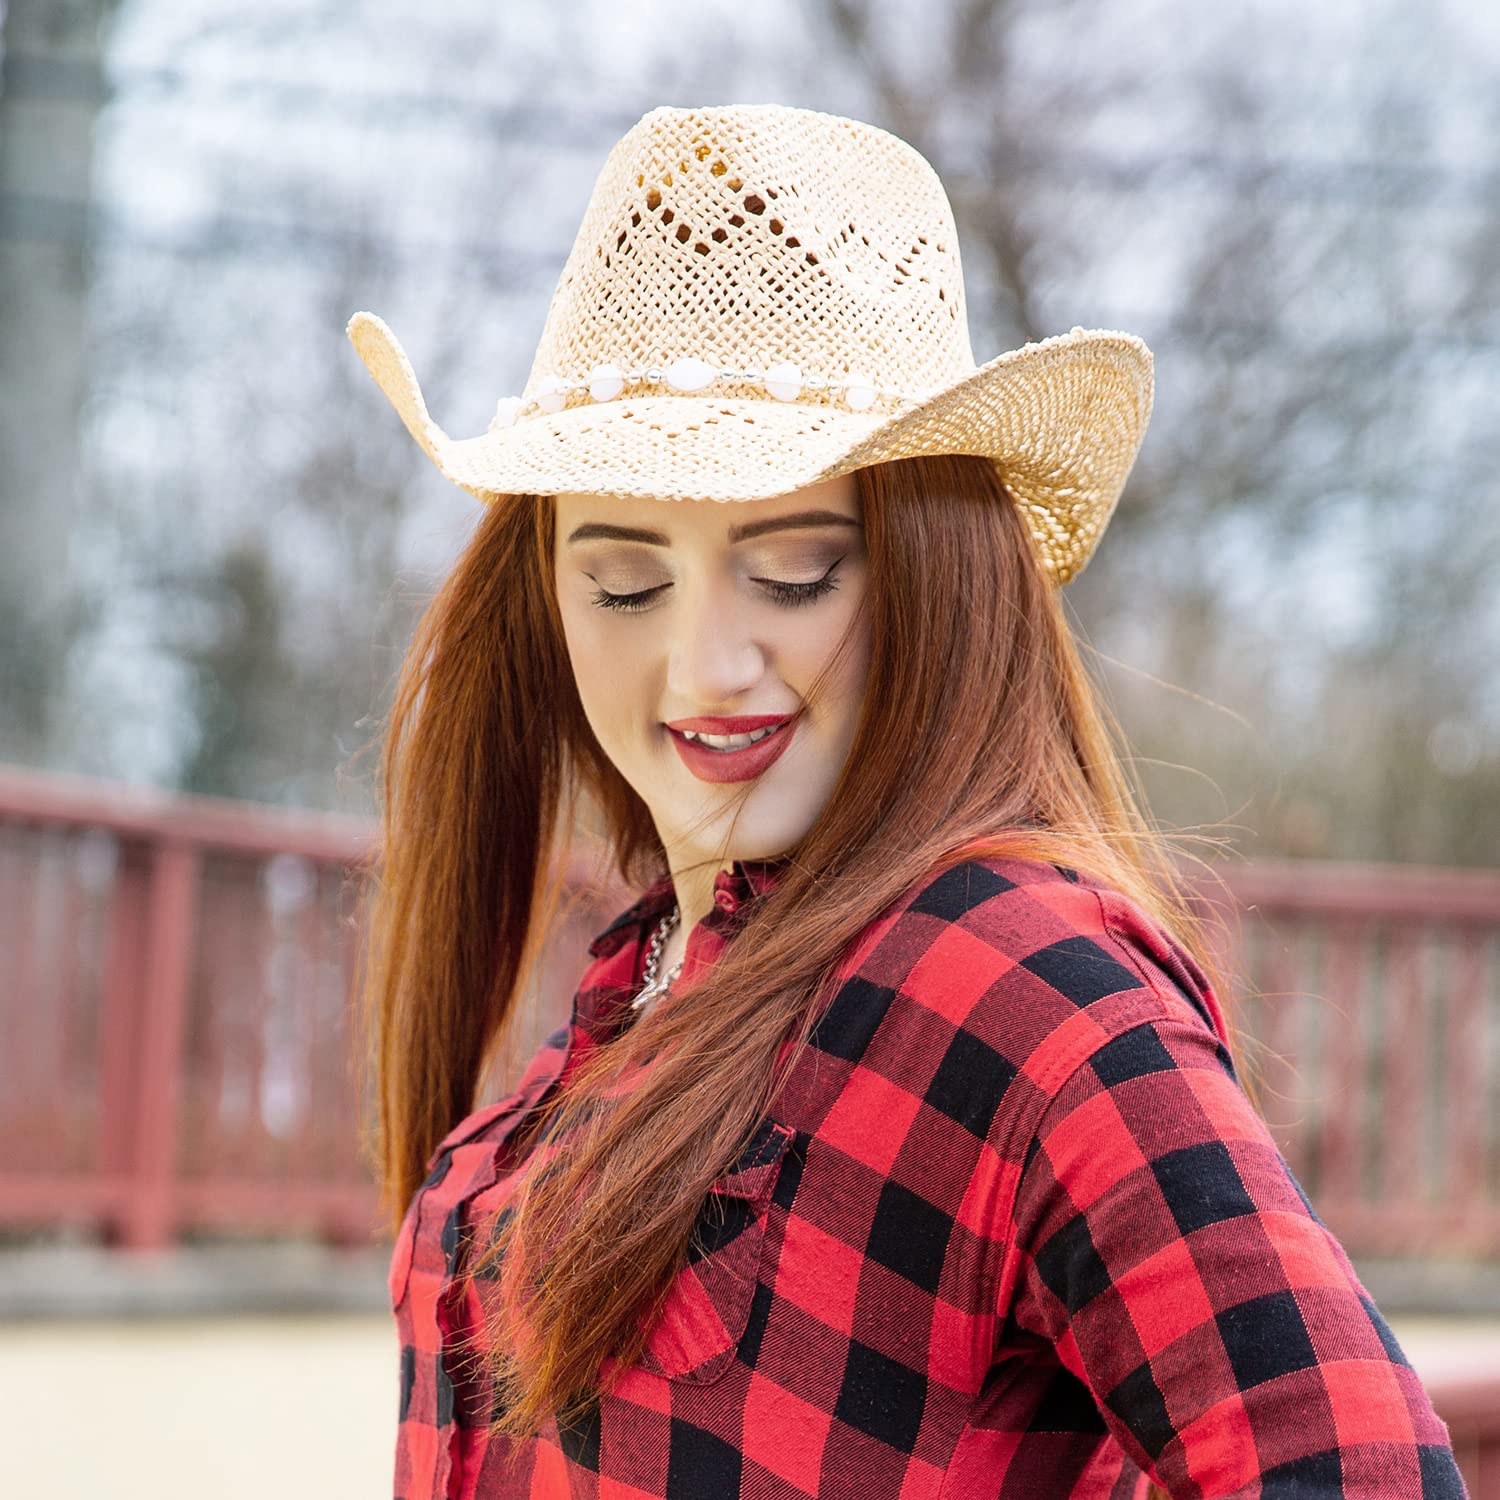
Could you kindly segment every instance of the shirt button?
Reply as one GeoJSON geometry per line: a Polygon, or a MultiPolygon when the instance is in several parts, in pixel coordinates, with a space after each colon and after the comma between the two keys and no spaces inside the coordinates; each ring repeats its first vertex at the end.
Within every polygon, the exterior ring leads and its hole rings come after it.
{"type": "Polygon", "coordinates": [[[736,911],[737,901],[733,893],[727,890],[721,889],[715,892],[714,901],[716,906],[726,912],[736,911]]]}

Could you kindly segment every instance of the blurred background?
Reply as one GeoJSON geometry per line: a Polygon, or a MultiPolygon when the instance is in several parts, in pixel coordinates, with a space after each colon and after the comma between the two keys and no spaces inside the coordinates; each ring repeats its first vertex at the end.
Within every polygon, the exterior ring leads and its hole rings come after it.
{"type": "MultiPolygon", "coordinates": [[[[1429,1384],[1476,1495],[1500,1496],[1500,36],[1488,0],[1253,0],[992,0],[513,4],[194,0],[8,0],[0,33],[0,1183],[0,1404],[31,1443],[6,1443],[7,1488],[87,1495],[389,1493],[398,1355],[348,1044],[348,973],[358,939],[352,881],[371,831],[373,742],[415,619],[476,520],[476,501],[443,479],[404,431],[343,335],[354,310],[377,311],[403,339],[437,420],[456,437],[482,432],[499,396],[520,392],[552,290],[606,151],[651,106],[777,100],[871,120],[912,141],[944,178],[958,219],[976,360],[1080,324],[1139,332],[1156,352],[1157,400],[1147,441],[1099,554],[1064,596],[1162,824],[1226,839],[1243,994],[1226,997],[1262,1061],[1264,1106],[1279,1144],[1429,1384]],[[78,1374],[107,1393],[79,1433],[78,1374]]],[[[534,1038],[556,1025],[601,898],[578,872],[579,903],[538,979],[534,1038]]]]}

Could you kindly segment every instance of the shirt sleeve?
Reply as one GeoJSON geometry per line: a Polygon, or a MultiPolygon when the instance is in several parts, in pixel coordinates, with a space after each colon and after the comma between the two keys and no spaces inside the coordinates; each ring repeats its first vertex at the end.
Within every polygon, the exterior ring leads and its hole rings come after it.
{"type": "Polygon", "coordinates": [[[1444,1423],[1341,1246],[1317,1215],[1239,1082],[1220,1039],[1186,1006],[1164,1002],[1160,1018],[1122,1026],[1069,1073],[1044,1107],[1026,1153],[1015,1206],[1016,1269],[1007,1313],[1021,1329],[1049,1341],[1063,1366],[1087,1385],[1109,1430],[1139,1467],[1174,1497],[1378,1497],[1382,1500],[1458,1500],[1466,1495],[1444,1423]]]}

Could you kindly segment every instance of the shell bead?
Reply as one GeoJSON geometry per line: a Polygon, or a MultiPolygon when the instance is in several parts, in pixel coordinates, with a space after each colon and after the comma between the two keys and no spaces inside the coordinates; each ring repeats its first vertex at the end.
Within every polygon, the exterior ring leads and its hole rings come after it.
{"type": "Polygon", "coordinates": [[[515,424],[518,413],[524,403],[520,396],[506,396],[498,400],[495,413],[489,424],[489,430],[496,430],[510,427],[515,424]]]}
{"type": "Polygon", "coordinates": [[[624,372],[612,364],[596,365],[590,372],[589,381],[589,394],[594,401],[607,401],[615,399],[623,392],[625,378],[624,372]]]}
{"type": "Polygon", "coordinates": [[[844,383],[845,388],[844,401],[851,410],[865,410],[875,402],[876,390],[873,380],[859,372],[850,372],[844,383]]]}
{"type": "Polygon", "coordinates": [[[782,401],[793,401],[799,396],[802,386],[802,374],[800,369],[795,363],[785,362],[768,368],[764,376],[766,391],[775,398],[782,401]]]}
{"type": "Polygon", "coordinates": [[[685,357],[677,360],[666,369],[666,380],[674,389],[691,392],[707,388],[717,377],[717,373],[713,367],[703,360],[693,357],[685,357]]]}
{"type": "Polygon", "coordinates": [[[541,410],[550,413],[555,413],[562,410],[566,403],[566,395],[571,383],[557,376],[546,376],[539,383],[537,393],[537,401],[541,410]]]}

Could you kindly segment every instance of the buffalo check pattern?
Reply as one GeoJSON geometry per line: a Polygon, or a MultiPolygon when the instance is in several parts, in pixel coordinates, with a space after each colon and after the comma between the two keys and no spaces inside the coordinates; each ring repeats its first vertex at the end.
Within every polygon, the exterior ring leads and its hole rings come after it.
{"type": "MultiPolygon", "coordinates": [[[[774,1109],[707,1195],[690,1254],[640,1360],[579,1419],[518,1442],[486,1436],[492,1400],[480,1339],[494,1284],[462,1273],[468,1249],[497,1222],[524,1152],[560,1149],[550,1138],[523,1145],[517,1127],[587,1053],[627,1023],[650,927],[674,899],[668,880],[651,887],[595,939],[569,1022],[545,1041],[512,1094],[462,1120],[436,1149],[392,1251],[389,1286],[401,1344],[394,1494],[402,1500],[585,1497],[613,1500],[823,1497],[977,1500],[981,1496],[1138,1498],[1151,1478],[1177,1498],[1453,1500],[1466,1494],[1443,1421],[1340,1245],[1316,1214],[1235,1077],[1220,1004],[1194,960],[1123,894],[1063,865],[984,857],[955,864],[920,883],[860,935],[774,1109]]],[[[714,907],[690,934],[679,990],[722,951],[779,872],[775,862],[741,862],[717,876],[714,907]]]]}

